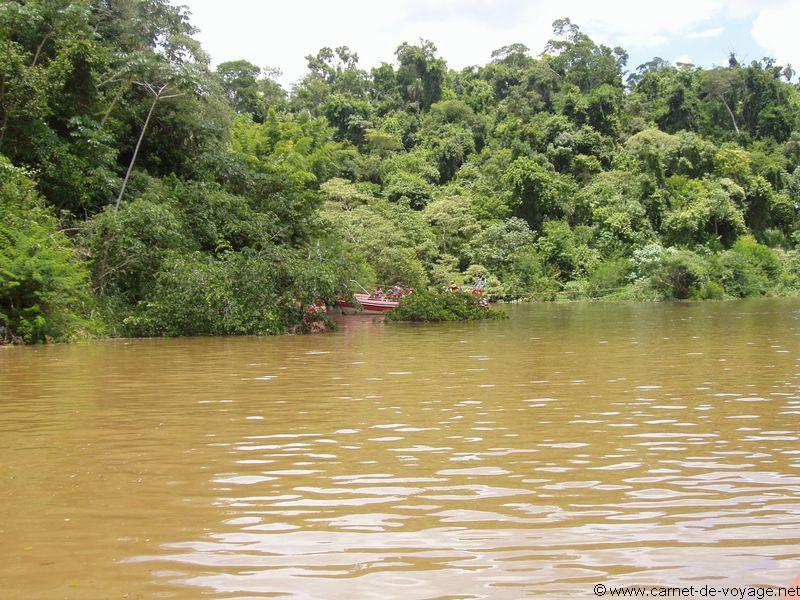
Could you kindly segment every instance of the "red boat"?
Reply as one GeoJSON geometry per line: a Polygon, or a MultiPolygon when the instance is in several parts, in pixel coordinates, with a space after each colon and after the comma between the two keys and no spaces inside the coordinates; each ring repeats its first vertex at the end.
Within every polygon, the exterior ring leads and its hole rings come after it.
{"type": "Polygon", "coordinates": [[[338,300],[337,304],[344,314],[382,314],[395,308],[398,306],[398,301],[383,297],[378,297],[365,293],[357,293],[353,295],[360,305],[343,298],[338,300]]]}

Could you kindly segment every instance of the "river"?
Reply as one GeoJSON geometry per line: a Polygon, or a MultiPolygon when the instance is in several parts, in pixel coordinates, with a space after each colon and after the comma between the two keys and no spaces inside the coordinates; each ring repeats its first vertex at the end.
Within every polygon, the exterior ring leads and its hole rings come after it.
{"type": "Polygon", "coordinates": [[[403,598],[451,598],[592,597],[593,585],[787,585],[800,571],[800,300],[761,300],[701,303],[532,305],[507,306],[509,321],[473,324],[419,325],[386,324],[369,317],[348,318],[337,333],[311,336],[124,340],[0,349],[0,577],[3,598],[403,598]]]}

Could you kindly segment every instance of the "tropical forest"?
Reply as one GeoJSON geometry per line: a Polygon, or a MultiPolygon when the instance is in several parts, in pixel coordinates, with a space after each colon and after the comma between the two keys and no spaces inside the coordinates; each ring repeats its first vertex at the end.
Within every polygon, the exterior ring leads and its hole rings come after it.
{"type": "Polygon", "coordinates": [[[306,75],[287,90],[274,68],[241,60],[213,64],[198,42],[189,11],[163,0],[13,0],[0,3],[0,341],[7,343],[33,343],[101,336],[122,337],[270,334],[302,330],[306,307],[318,300],[331,304],[357,282],[367,287],[401,284],[421,291],[485,280],[487,296],[499,301],[688,301],[797,294],[800,287],[800,93],[793,68],[770,59],[742,61],[733,52],[712,69],[654,58],[642,65],[629,64],[626,49],[598,44],[567,18],[552,23],[552,40],[543,48],[528,48],[521,39],[495,50],[486,63],[455,71],[431,40],[409,40],[377,67],[362,68],[356,47],[309,49],[306,75]]]}

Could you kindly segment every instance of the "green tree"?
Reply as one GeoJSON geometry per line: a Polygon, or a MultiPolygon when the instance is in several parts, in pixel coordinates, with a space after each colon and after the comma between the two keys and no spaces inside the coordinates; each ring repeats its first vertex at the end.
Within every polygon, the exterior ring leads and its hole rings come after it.
{"type": "Polygon", "coordinates": [[[244,60],[221,62],[216,69],[216,74],[220,81],[223,93],[233,109],[238,113],[251,115],[256,122],[263,122],[266,118],[270,109],[280,110],[285,105],[287,93],[274,78],[280,75],[280,71],[276,69],[264,69],[244,60]]]}
{"type": "Polygon", "coordinates": [[[421,40],[419,45],[413,45],[405,42],[398,47],[395,53],[399,65],[396,75],[396,81],[402,98],[419,113],[441,99],[443,82],[446,72],[446,64],[444,60],[436,56],[437,49],[433,43],[427,40],[421,40]]]}
{"type": "Polygon", "coordinates": [[[571,202],[574,191],[574,185],[570,178],[557,174],[549,162],[520,157],[510,165],[506,175],[507,184],[511,189],[516,215],[525,219],[534,230],[541,230],[544,222],[548,218],[560,218],[570,215],[573,209],[571,202]]]}

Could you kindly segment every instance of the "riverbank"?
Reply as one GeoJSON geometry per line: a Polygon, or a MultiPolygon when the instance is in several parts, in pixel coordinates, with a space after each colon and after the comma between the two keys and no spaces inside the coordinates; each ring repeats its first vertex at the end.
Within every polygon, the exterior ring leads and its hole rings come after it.
{"type": "MultiPolygon", "coordinates": [[[[596,298],[570,298],[562,296],[554,300],[520,300],[500,301],[494,304],[491,315],[478,315],[482,318],[434,318],[408,318],[398,317],[387,321],[406,322],[469,321],[489,319],[506,319],[502,314],[505,307],[576,305],[623,305],[634,306],[638,304],[647,305],[662,305],[681,304],[694,305],[708,303],[733,303],[746,301],[793,300],[800,298],[800,292],[792,291],[783,295],[763,296],[753,296],[746,298],[738,298],[727,296],[719,298],[690,298],[682,300],[638,299],[616,296],[604,296],[596,298]]],[[[94,333],[87,332],[62,341],[49,340],[47,344],[74,344],[78,345],[93,341],[110,340],[128,340],[233,337],[228,334],[214,335],[131,336],[117,335],[103,335],[96,333],[96,327],[94,333]]],[[[265,336],[290,336],[333,333],[337,331],[342,317],[332,320],[328,314],[324,319],[315,318],[304,326],[296,326],[290,330],[265,336]]],[[[377,318],[383,321],[386,315],[353,315],[347,318],[349,322],[368,321],[377,318]]],[[[4,343],[0,342],[0,349],[31,346],[23,343],[4,343]]],[[[240,338],[254,337],[266,337],[262,334],[242,333],[233,335],[240,338]]]]}

